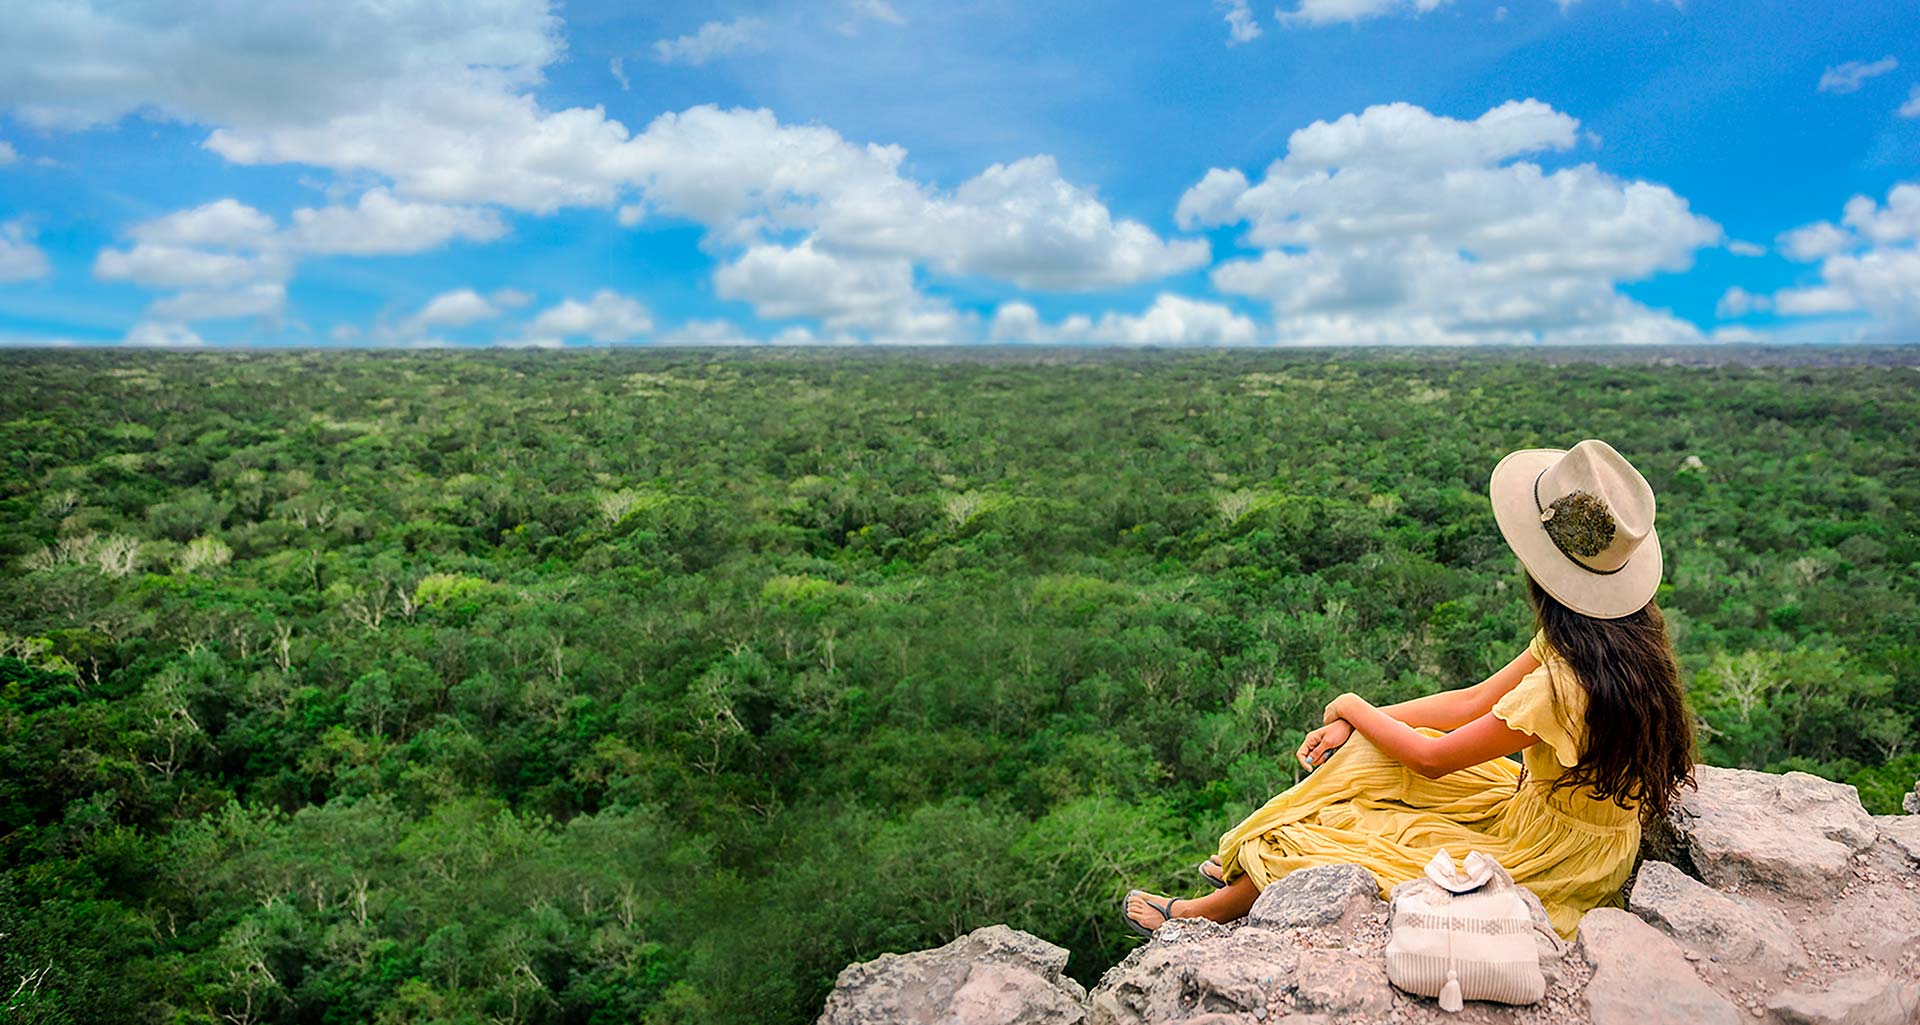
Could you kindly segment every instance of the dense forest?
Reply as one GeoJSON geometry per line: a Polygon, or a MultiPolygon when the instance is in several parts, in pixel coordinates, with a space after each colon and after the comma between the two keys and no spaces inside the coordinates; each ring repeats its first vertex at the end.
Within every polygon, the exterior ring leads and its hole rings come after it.
{"type": "Polygon", "coordinates": [[[1919,372],[1911,366],[1677,365],[1537,360],[1519,352],[1028,352],[956,359],[915,352],[603,350],[588,352],[0,352],[0,1020],[27,1023],[797,1023],[811,1020],[841,966],[1002,921],[1071,946],[1071,973],[1090,980],[1133,945],[1115,909],[1129,886],[1195,891],[1191,869],[1224,829],[1296,778],[1291,751],[1331,697],[1350,689],[1381,703],[1478,681],[1516,655],[1533,632],[1518,566],[1493,524],[1485,481],[1506,451],[1602,437],[1632,459],[1655,488],[1668,573],[1660,591],[1710,762],[1845,778],[1881,813],[1920,775],[1919,372]]]}

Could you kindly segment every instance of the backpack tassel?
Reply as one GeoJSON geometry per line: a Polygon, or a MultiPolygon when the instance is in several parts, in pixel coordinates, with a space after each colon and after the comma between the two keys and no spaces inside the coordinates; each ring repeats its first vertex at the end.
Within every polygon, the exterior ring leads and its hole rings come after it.
{"type": "Polygon", "coordinates": [[[1463,1002],[1461,988],[1455,970],[1449,969],[1447,973],[1447,981],[1438,998],[1438,1003],[1441,1010],[1448,1012],[1460,1012],[1463,1007],[1463,1002]]]}

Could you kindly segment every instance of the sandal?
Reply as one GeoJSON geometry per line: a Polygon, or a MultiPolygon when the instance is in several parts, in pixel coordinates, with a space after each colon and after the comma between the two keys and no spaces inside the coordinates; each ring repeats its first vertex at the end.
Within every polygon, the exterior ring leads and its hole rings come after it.
{"type": "Polygon", "coordinates": [[[1207,871],[1208,865],[1218,865],[1217,856],[1210,856],[1207,860],[1196,866],[1196,871],[1213,888],[1218,889],[1228,885],[1224,879],[1214,875],[1207,871]]]}
{"type": "MultiPolygon", "coordinates": [[[[1133,919],[1126,908],[1133,894],[1145,894],[1142,890],[1134,889],[1123,896],[1122,909],[1123,918],[1130,929],[1142,936],[1152,937],[1158,929],[1148,929],[1133,919]]],[[[1178,899],[1169,897],[1163,906],[1149,899],[1146,901],[1147,905],[1163,914],[1163,924],[1172,920],[1171,907],[1178,899]]]]}

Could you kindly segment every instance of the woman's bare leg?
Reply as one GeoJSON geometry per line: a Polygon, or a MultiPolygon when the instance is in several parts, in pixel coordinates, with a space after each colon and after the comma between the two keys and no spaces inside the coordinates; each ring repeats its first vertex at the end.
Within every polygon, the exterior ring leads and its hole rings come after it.
{"type": "MultiPolygon", "coordinates": [[[[1244,872],[1237,880],[1203,897],[1177,900],[1170,906],[1174,918],[1204,918],[1223,923],[1234,921],[1246,915],[1259,895],[1259,889],[1244,872]]],[[[1167,903],[1156,894],[1134,894],[1127,904],[1127,914],[1142,926],[1150,929],[1157,928],[1165,920],[1155,906],[1149,905],[1146,899],[1151,898],[1162,907],[1167,903]]]]}

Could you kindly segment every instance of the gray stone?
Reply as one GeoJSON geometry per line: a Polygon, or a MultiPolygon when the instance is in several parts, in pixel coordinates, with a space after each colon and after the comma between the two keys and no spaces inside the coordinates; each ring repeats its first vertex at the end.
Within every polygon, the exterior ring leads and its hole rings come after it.
{"type": "Polygon", "coordinates": [[[1673,939],[1623,909],[1602,907],[1586,912],[1577,931],[1584,954],[1595,970],[1584,991],[1592,1025],[1736,1025],[1744,1020],[1739,1010],[1702,980],[1673,939]]]}
{"type": "Polygon", "coordinates": [[[1903,797],[1902,805],[1905,813],[1920,815],[1920,779],[1916,779],[1914,790],[1903,797]]]}
{"type": "Polygon", "coordinates": [[[1202,920],[1176,919],[1160,927],[1152,941],[1137,948],[1104,974],[1090,995],[1089,1018],[1090,1025],[1161,1025],[1211,1013],[1246,1015],[1269,1006],[1294,984],[1297,954],[1283,933],[1247,926],[1234,927],[1202,920]]]}
{"type": "Polygon", "coordinates": [[[1298,869],[1271,883],[1261,892],[1245,920],[1249,926],[1275,929],[1314,928],[1358,920],[1347,916],[1383,911],[1378,882],[1370,871],[1359,865],[1342,863],[1298,869]]]}
{"type": "Polygon", "coordinates": [[[1719,891],[1688,876],[1670,864],[1656,861],[1642,863],[1627,903],[1632,912],[1671,935],[1684,950],[1727,963],[1749,964],[1764,971],[1781,971],[1796,958],[1794,930],[1783,913],[1719,891]]]}
{"type": "Polygon", "coordinates": [[[1063,973],[1069,951],[1028,934],[1002,925],[980,928],[939,948],[904,954],[889,954],[842,969],[819,1019],[819,1025],[1049,1025],[1076,1025],[1087,1018],[1085,989],[1063,973]]]}
{"type": "Polygon", "coordinates": [[[1881,836],[1887,838],[1912,861],[1920,861],[1920,815],[1889,815],[1871,817],[1881,836]]]}
{"type": "Polygon", "coordinates": [[[1853,787],[1799,772],[1779,774],[1696,765],[1697,790],[1684,790],[1671,824],[1686,846],[1696,869],[1707,883],[1724,890],[1759,885],[1793,897],[1816,899],[1829,894],[1849,878],[1851,856],[1873,844],[1877,832],[1853,787]]]}
{"type": "Polygon", "coordinates": [[[1907,1025],[1920,1020],[1920,982],[1898,980],[1869,968],[1856,970],[1837,977],[1822,988],[1789,988],[1771,998],[1767,1007],[1785,1025],[1907,1025]]]}
{"type": "Polygon", "coordinates": [[[1302,951],[1298,960],[1296,998],[1299,1005],[1309,1010],[1326,1012],[1337,1017],[1353,1014],[1373,1017],[1385,1014],[1393,1005],[1393,996],[1389,981],[1378,958],[1364,958],[1343,950],[1315,950],[1302,951]]]}

